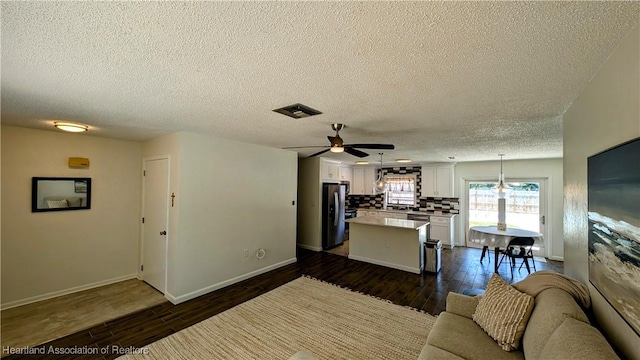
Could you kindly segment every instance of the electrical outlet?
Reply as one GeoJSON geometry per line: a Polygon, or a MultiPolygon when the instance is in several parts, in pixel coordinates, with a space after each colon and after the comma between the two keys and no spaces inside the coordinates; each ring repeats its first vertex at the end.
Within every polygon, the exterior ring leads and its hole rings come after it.
{"type": "Polygon", "coordinates": [[[249,257],[248,249],[244,249],[243,252],[245,258],[249,257]]]}

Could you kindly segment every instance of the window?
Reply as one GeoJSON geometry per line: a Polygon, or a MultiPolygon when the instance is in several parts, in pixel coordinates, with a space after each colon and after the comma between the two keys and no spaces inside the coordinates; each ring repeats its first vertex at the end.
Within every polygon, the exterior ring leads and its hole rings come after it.
{"type": "MultiPolygon", "coordinates": [[[[530,182],[507,182],[507,185],[512,189],[506,198],[506,218],[508,227],[523,229],[540,232],[540,183],[532,181],[530,182]]],[[[496,192],[491,189],[497,185],[495,182],[475,182],[469,182],[468,192],[469,216],[469,227],[495,225],[498,218],[498,196],[496,192]]]]}
{"type": "Polygon", "coordinates": [[[388,187],[386,199],[387,205],[407,205],[413,207],[416,203],[415,184],[416,180],[415,176],[387,176],[386,179],[388,183],[388,187]]]}

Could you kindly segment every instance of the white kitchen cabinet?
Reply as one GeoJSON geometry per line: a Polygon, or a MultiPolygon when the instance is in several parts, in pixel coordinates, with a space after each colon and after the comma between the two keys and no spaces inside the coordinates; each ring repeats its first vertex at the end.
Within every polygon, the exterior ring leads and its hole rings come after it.
{"type": "Polygon", "coordinates": [[[429,232],[429,238],[433,240],[438,240],[442,241],[443,247],[453,248],[455,244],[454,237],[454,217],[444,216],[430,215],[430,222],[431,224],[429,232]]]}
{"type": "Polygon", "coordinates": [[[371,167],[357,166],[353,168],[352,180],[350,190],[350,195],[374,195],[373,184],[376,179],[376,167],[371,167]]]}
{"type": "Polygon", "coordinates": [[[423,165],[421,174],[422,176],[422,184],[421,197],[454,197],[454,165],[450,164],[445,165],[423,165]]]}
{"type": "Polygon", "coordinates": [[[352,180],[353,169],[349,166],[341,165],[339,169],[339,179],[342,181],[346,181],[351,182],[352,180]]]}
{"type": "Polygon", "coordinates": [[[321,168],[320,173],[322,181],[333,181],[338,182],[340,179],[340,163],[330,161],[323,159],[321,161],[321,168]]]}

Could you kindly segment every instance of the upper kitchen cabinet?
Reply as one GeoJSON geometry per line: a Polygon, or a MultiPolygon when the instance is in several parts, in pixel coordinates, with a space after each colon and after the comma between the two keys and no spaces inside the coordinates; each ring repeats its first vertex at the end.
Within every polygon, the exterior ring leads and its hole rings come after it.
{"type": "Polygon", "coordinates": [[[351,182],[352,180],[353,171],[351,166],[344,165],[340,165],[339,172],[339,177],[340,181],[346,181],[351,182]]]}
{"type": "Polygon", "coordinates": [[[438,165],[434,164],[422,165],[422,186],[421,197],[454,197],[454,164],[448,164],[438,165]]]}
{"type": "Polygon", "coordinates": [[[350,195],[374,195],[373,184],[376,179],[376,168],[369,166],[356,166],[352,168],[353,174],[350,190],[350,195]]]}
{"type": "Polygon", "coordinates": [[[320,173],[322,181],[336,182],[340,181],[340,163],[329,160],[322,158],[321,163],[320,173]]]}

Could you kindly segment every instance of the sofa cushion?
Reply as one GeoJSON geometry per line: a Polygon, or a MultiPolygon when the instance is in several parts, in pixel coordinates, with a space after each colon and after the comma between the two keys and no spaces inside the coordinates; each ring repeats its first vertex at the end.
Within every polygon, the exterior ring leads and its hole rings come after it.
{"type": "Polygon", "coordinates": [[[588,323],[588,319],[584,313],[571,295],[563,290],[556,288],[552,288],[543,291],[535,297],[535,306],[528,322],[522,341],[523,349],[527,359],[536,360],[540,358],[540,355],[547,342],[556,329],[569,317],[588,323]]]}
{"type": "MultiPolygon", "coordinates": [[[[501,349],[492,338],[479,327],[473,320],[463,316],[453,314],[446,312],[441,312],[425,343],[431,347],[435,347],[462,358],[467,359],[523,359],[523,353],[519,351],[506,352],[501,349]]],[[[422,350],[429,355],[420,359],[439,359],[434,355],[427,349],[422,350]]]]}
{"type": "Polygon", "coordinates": [[[69,207],[80,207],[82,204],[82,199],[79,197],[70,197],[66,199],[69,207]]]}
{"type": "Polygon", "coordinates": [[[447,296],[446,303],[446,311],[457,315],[464,316],[471,320],[478,304],[480,297],[474,296],[469,296],[453,292],[449,292],[447,296]]]}
{"type": "Polygon", "coordinates": [[[547,343],[542,350],[539,359],[544,360],[562,359],[567,360],[582,360],[586,359],[595,360],[601,359],[603,360],[618,359],[617,355],[599,331],[592,326],[584,322],[569,317],[555,330],[547,343]]]}
{"type": "Polygon", "coordinates": [[[442,360],[464,360],[464,358],[458,356],[445,350],[427,344],[423,347],[418,359],[419,360],[429,360],[433,359],[442,360]]]}
{"type": "Polygon", "coordinates": [[[473,320],[481,327],[506,351],[510,351],[518,348],[528,320],[533,308],[534,300],[531,296],[523,293],[512,287],[497,274],[493,274],[487,285],[484,295],[480,299],[473,315],[473,320]]]}
{"type": "Polygon", "coordinates": [[[69,207],[68,203],[66,199],[61,199],[63,200],[47,200],[48,209],[49,208],[53,209],[58,208],[67,208],[69,207]]]}

